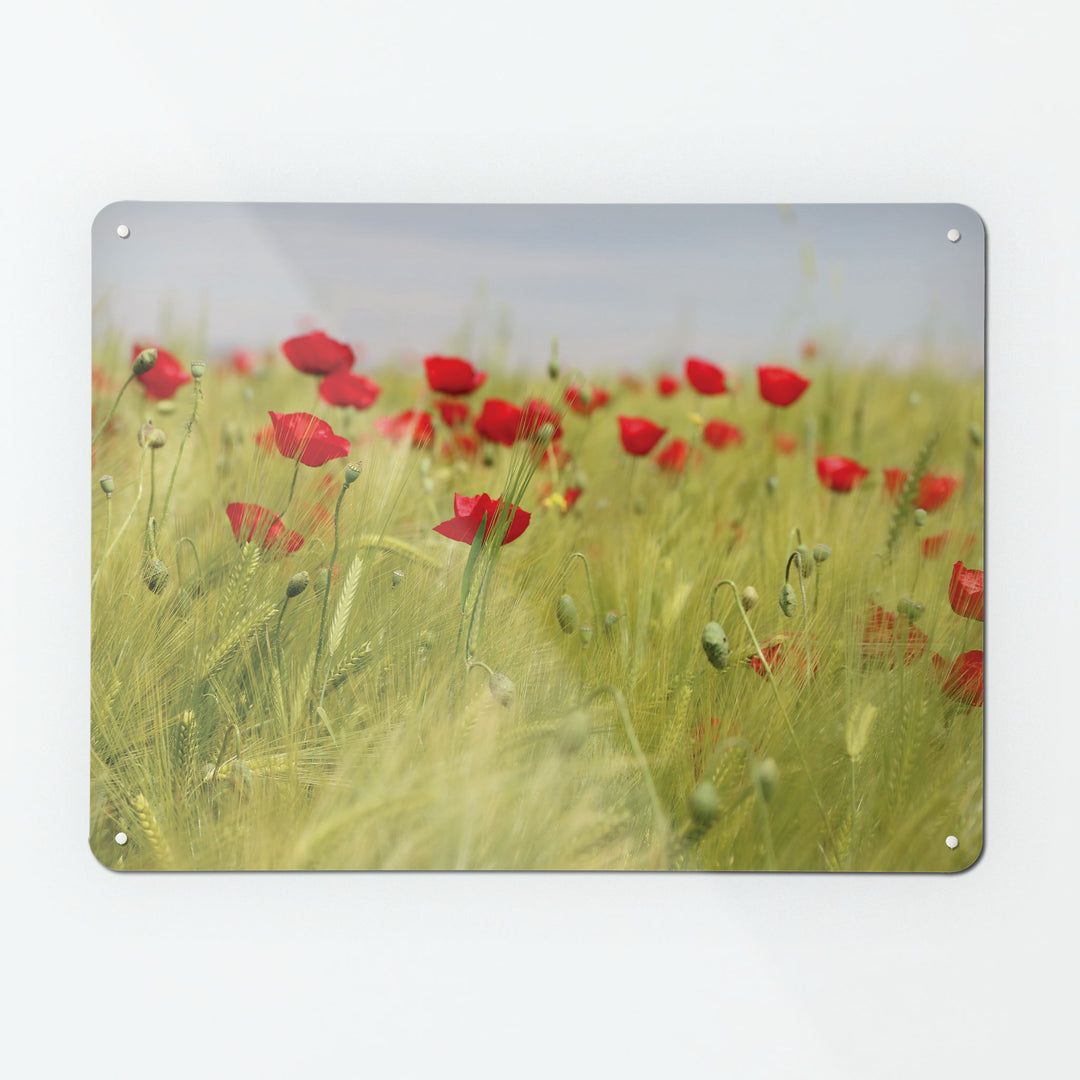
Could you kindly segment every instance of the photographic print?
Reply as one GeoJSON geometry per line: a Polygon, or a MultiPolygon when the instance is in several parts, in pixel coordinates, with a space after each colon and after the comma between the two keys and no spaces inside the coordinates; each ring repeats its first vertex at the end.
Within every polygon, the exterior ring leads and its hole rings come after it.
{"type": "Polygon", "coordinates": [[[130,203],[108,205],[92,225],[90,847],[103,866],[120,870],[523,870],[956,871],[972,865],[983,848],[983,749],[985,232],[973,210],[952,205],[395,205],[130,203]]]}

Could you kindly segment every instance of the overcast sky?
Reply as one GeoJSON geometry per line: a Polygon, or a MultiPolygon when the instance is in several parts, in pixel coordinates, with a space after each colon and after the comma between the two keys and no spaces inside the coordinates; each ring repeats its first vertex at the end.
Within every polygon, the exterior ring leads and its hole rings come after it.
{"type": "Polygon", "coordinates": [[[364,365],[375,367],[403,354],[412,358],[450,349],[478,352],[484,342],[508,327],[511,366],[542,366],[557,335],[565,366],[628,369],[679,363],[689,352],[733,366],[793,356],[808,337],[840,346],[851,359],[885,358],[902,366],[931,349],[946,365],[971,372],[983,364],[984,244],[982,225],[975,213],[956,204],[831,206],[587,205],[390,205],[151,203],[112,204],[99,214],[93,225],[93,283],[96,334],[111,326],[133,339],[157,340],[173,327],[191,332],[203,317],[211,351],[269,347],[312,327],[364,348],[364,365]],[[957,244],[945,238],[953,226],[963,235],[957,244]],[[122,241],[115,230],[122,223],[132,232],[122,241]]]}

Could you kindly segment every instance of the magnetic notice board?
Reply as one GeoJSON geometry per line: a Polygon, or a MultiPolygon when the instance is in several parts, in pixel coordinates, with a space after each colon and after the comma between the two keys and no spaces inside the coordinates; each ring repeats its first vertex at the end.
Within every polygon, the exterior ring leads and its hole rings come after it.
{"type": "Polygon", "coordinates": [[[127,203],[106,207],[93,223],[91,845],[103,865],[119,869],[578,869],[945,871],[967,868],[982,850],[983,749],[984,232],[975,213],[957,205],[356,205],[127,203]]]}

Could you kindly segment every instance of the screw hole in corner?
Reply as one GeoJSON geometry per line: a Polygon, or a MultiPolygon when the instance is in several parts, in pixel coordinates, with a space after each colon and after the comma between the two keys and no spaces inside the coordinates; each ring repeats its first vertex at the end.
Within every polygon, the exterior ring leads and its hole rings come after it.
{"type": "Polygon", "coordinates": [[[126,844],[128,839],[127,834],[123,832],[118,832],[115,837],[115,841],[117,844],[122,846],[126,844]]]}
{"type": "Polygon", "coordinates": [[[131,231],[129,227],[123,224],[117,226],[116,232],[119,238],[126,239],[131,235],[131,231]]]}
{"type": "Polygon", "coordinates": [[[957,837],[953,835],[948,835],[945,840],[946,846],[951,849],[955,849],[958,847],[959,841],[957,837]]]}
{"type": "Polygon", "coordinates": [[[948,241],[955,244],[961,239],[961,234],[959,230],[955,228],[951,228],[946,232],[946,237],[948,241]]]}

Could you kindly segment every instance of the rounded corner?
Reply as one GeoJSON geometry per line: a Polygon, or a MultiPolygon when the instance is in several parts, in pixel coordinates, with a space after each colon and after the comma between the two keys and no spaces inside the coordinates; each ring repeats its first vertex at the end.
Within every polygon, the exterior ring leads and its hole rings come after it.
{"type": "MultiPolygon", "coordinates": [[[[972,228],[978,229],[978,237],[984,244],[987,236],[987,229],[985,220],[981,214],[969,204],[961,203],[950,204],[950,208],[962,214],[970,222],[966,230],[970,234],[972,228]]],[[[961,232],[965,233],[965,229],[961,227],[961,232]]]]}
{"type": "Polygon", "coordinates": [[[129,200],[118,200],[107,204],[100,208],[94,216],[91,225],[91,231],[95,232],[102,226],[104,218],[112,216],[121,216],[119,212],[123,209],[133,205],[129,200]]]}
{"type": "Polygon", "coordinates": [[[980,838],[979,846],[973,857],[963,865],[949,870],[948,873],[955,875],[967,873],[972,870],[983,861],[983,857],[985,852],[985,842],[984,838],[980,838]]]}
{"type": "Polygon", "coordinates": [[[103,853],[99,851],[95,845],[93,837],[87,837],[87,846],[94,860],[99,866],[113,874],[119,874],[123,872],[122,868],[114,864],[111,864],[104,859],[103,853]]]}

